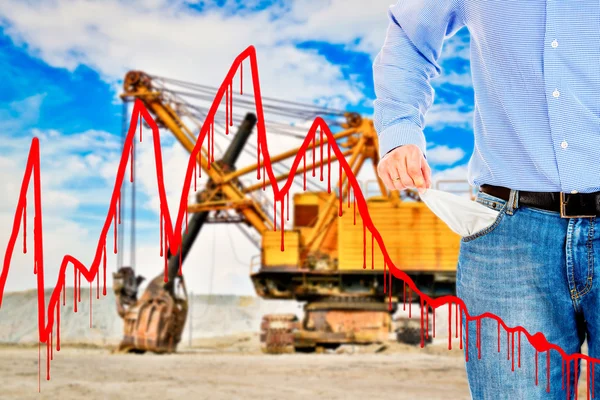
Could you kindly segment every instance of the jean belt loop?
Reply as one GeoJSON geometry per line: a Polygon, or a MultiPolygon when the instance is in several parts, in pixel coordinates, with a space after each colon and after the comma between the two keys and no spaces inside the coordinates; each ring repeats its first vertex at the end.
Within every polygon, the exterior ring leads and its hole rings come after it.
{"type": "Polygon", "coordinates": [[[511,189],[507,207],[506,212],[507,214],[512,215],[513,215],[514,210],[518,208],[518,190],[512,189],[511,189]]]}

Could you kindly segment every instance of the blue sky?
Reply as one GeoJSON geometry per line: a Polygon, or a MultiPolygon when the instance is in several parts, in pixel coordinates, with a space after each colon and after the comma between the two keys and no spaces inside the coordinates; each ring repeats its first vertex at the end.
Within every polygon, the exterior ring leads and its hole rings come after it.
{"type": "MultiPolygon", "coordinates": [[[[0,219],[11,222],[31,137],[41,137],[44,193],[44,206],[52,215],[46,218],[48,255],[56,265],[65,253],[77,247],[80,258],[91,259],[93,244],[106,211],[118,160],[122,120],[122,106],[118,98],[124,74],[131,69],[140,69],[164,76],[217,86],[235,56],[251,43],[257,47],[263,95],[307,102],[325,102],[370,116],[374,99],[372,61],[383,40],[387,23],[386,9],[390,1],[371,2],[367,11],[362,7],[339,1],[324,2],[318,7],[309,1],[191,1],[157,0],[146,2],[109,1],[101,3],[78,0],[49,3],[6,1],[0,7],[0,153],[0,171],[5,191],[12,194],[0,201],[0,219]]],[[[464,29],[446,42],[440,62],[444,74],[432,82],[435,90],[435,103],[427,116],[425,133],[435,178],[466,178],[466,165],[473,148],[472,124],[473,92],[470,82],[468,29],[464,29]]],[[[138,233],[142,246],[158,253],[158,204],[152,184],[152,169],[144,149],[140,154],[139,213],[138,233]]],[[[166,164],[174,171],[170,197],[175,198],[186,157],[180,145],[165,134],[162,139],[166,164]]],[[[244,273],[225,270],[215,291],[251,294],[252,289],[244,273]]],[[[17,290],[32,286],[33,279],[19,276],[9,278],[9,288],[17,290]]],[[[146,259],[146,276],[151,276],[162,261],[146,259]]],[[[235,249],[245,261],[256,251],[245,245],[235,249]]],[[[6,243],[8,232],[6,227],[0,236],[0,243],[6,243]]],[[[197,281],[206,282],[205,272],[197,272],[197,281]]],[[[23,255],[13,263],[29,263],[30,259],[23,255]]],[[[206,291],[210,284],[197,284],[197,291],[206,291]]],[[[216,235],[231,236],[231,232],[217,231],[216,235]]],[[[289,143],[280,143],[282,149],[289,148],[289,143]]],[[[56,268],[49,266],[48,276],[56,268]]]]}

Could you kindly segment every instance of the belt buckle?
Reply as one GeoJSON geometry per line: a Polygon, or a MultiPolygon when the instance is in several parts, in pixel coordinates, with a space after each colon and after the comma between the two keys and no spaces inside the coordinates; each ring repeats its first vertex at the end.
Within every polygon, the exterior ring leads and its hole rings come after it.
{"type": "Polygon", "coordinates": [[[598,216],[596,214],[592,215],[567,215],[566,212],[566,207],[565,194],[564,192],[560,192],[560,217],[563,218],[587,218],[594,217],[598,216]]]}

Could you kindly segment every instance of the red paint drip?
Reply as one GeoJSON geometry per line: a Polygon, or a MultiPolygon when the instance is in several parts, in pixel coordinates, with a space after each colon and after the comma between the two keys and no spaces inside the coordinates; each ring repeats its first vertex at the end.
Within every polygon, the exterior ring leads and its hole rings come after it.
{"type": "Polygon", "coordinates": [[[363,220],[363,269],[366,269],[366,226],[363,220]]]}
{"type": "Polygon", "coordinates": [[[481,319],[477,319],[476,324],[477,329],[476,340],[476,344],[478,351],[478,359],[481,359],[481,319]]]}
{"type": "Polygon", "coordinates": [[[331,193],[331,149],[329,142],[327,143],[328,151],[328,159],[327,163],[328,169],[328,187],[327,192],[330,193],[331,193]]]}
{"type": "MultiPolygon", "coordinates": [[[[343,212],[342,211],[343,193],[342,180],[342,165],[340,162],[339,167],[339,210],[338,215],[341,216],[342,216],[343,212]]],[[[306,184],[305,186],[305,191],[306,189],[306,184]]]]}
{"type": "Polygon", "coordinates": [[[510,360],[510,332],[507,331],[507,360],[510,360]]]}
{"type": "Polygon", "coordinates": [[[225,134],[228,135],[229,123],[229,88],[227,88],[225,98],[226,96],[226,101],[225,105],[226,111],[225,131],[225,134]]]}
{"type": "Polygon", "coordinates": [[[388,309],[391,311],[393,307],[392,306],[392,275],[390,272],[389,276],[388,291],[388,309]]]}
{"type": "MultiPolygon", "coordinates": [[[[460,333],[459,338],[460,336],[460,345],[459,347],[462,351],[463,347],[463,337],[462,332],[463,327],[462,322],[462,308],[460,311],[460,321],[459,325],[460,333]]],[[[467,333],[468,335],[468,331],[467,329],[467,333]]]]}
{"type": "Polygon", "coordinates": [[[421,300],[420,314],[421,333],[421,342],[420,344],[421,348],[424,348],[424,324],[424,303],[422,299],[421,300]]]}
{"type": "Polygon", "coordinates": [[[210,169],[211,163],[211,144],[212,130],[211,128],[211,132],[208,136],[207,141],[207,168],[210,169]]]}
{"type": "Polygon", "coordinates": [[[514,332],[511,332],[511,356],[512,364],[511,369],[514,373],[515,368],[514,351],[514,332]]]}
{"type": "Polygon", "coordinates": [[[233,126],[233,113],[232,109],[233,105],[233,92],[232,83],[230,83],[230,90],[229,88],[230,98],[229,105],[230,109],[229,111],[230,121],[229,125],[232,126],[233,126]]]}
{"type": "Polygon", "coordinates": [[[373,267],[370,269],[374,270],[374,237],[372,233],[371,234],[371,259],[372,263],[371,267],[373,267]]]}
{"type": "Polygon", "coordinates": [[[312,176],[315,177],[316,175],[315,169],[316,159],[315,155],[316,153],[316,148],[315,141],[316,131],[314,131],[312,135],[312,176]]]}
{"type": "Polygon", "coordinates": [[[75,271],[73,272],[74,278],[73,299],[74,303],[74,311],[76,314],[77,310],[77,271],[75,271]]]}
{"type": "Polygon", "coordinates": [[[215,161],[214,156],[214,144],[215,140],[214,135],[215,137],[214,128],[214,124],[211,124],[212,130],[211,128],[210,142],[211,146],[210,155],[210,163],[214,162],[215,161]]]}
{"type": "Polygon", "coordinates": [[[521,366],[521,333],[519,330],[518,335],[518,368],[522,367],[521,366]]]}
{"type": "Polygon", "coordinates": [[[460,309],[458,303],[456,303],[455,320],[455,337],[458,338],[458,333],[459,329],[458,324],[459,326],[459,317],[460,309]]]}
{"type": "Polygon", "coordinates": [[[280,218],[281,230],[281,250],[283,253],[284,249],[284,207],[283,198],[281,201],[281,214],[280,218]]]}
{"type": "Polygon", "coordinates": [[[452,335],[451,331],[452,323],[452,303],[448,303],[448,313],[449,311],[448,318],[448,350],[451,350],[452,348],[451,339],[452,341],[452,335]]]}
{"type": "Polygon", "coordinates": [[[57,319],[57,326],[56,330],[57,334],[57,351],[60,351],[60,307],[56,307],[57,319]]]}
{"type": "Polygon", "coordinates": [[[323,169],[323,130],[322,128],[319,130],[320,134],[320,140],[319,144],[320,150],[320,181],[322,181],[324,180],[323,169]]]}
{"type": "Polygon", "coordinates": [[[163,219],[162,210],[159,217],[160,223],[159,221],[160,229],[159,227],[160,233],[160,257],[163,257],[163,232],[164,234],[163,225],[163,219]]]}
{"type": "Polygon", "coordinates": [[[106,256],[106,245],[104,242],[103,249],[103,294],[105,297],[107,293],[106,290],[106,256]]]}
{"type": "Polygon", "coordinates": [[[194,163],[194,174],[193,172],[194,178],[194,190],[196,193],[197,189],[197,182],[196,171],[197,165],[198,164],[194,163]]]}

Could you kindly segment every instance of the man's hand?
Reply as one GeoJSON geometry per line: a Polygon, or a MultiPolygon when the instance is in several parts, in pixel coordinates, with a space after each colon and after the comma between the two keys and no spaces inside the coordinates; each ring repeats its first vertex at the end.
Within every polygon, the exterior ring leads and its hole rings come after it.
{"type": "Polygon", "coordinates": [[[396,148],[386,154],[379,162],[377,166],[378,175],[389,190],[403,190],[409,188],[417,188],[420,194],[431,186],[431,170],[424,156],[421,151],[416,145],[408,144],[396,148]]]}

